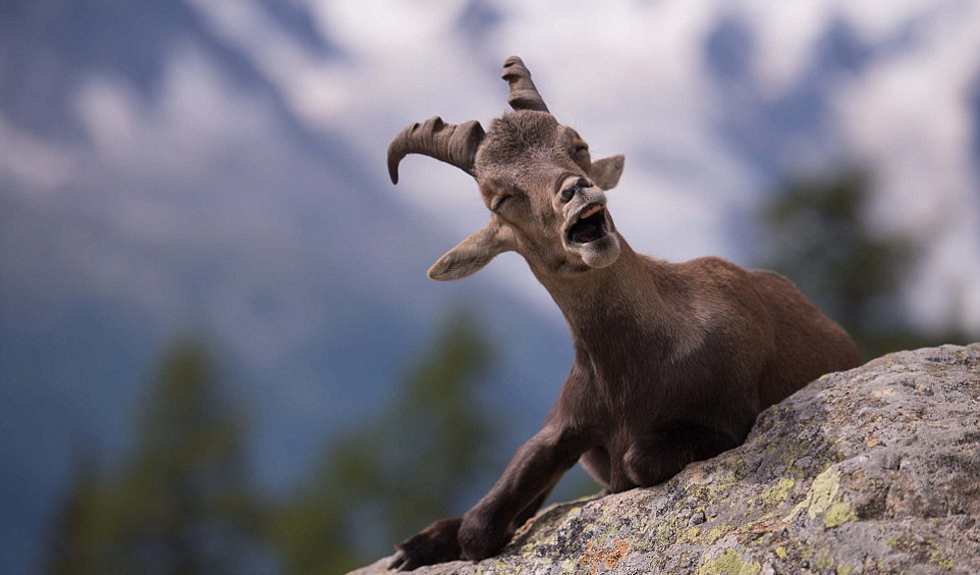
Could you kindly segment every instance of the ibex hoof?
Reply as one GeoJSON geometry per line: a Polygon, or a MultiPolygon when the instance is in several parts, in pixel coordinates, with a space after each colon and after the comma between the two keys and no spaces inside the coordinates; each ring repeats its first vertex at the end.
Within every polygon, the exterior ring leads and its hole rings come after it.
{"type": "Polygon", "coordinates": [[[504,530],[497,529],[491,521],[467,514],[463,517],[463,522],[460,528],[458,540],[464,556],[472,560],[481,560],[495,555],[508,542],[509,534],[504,530]]]}
{"type": "Polygon", "coordinates": [[[421,566],[462,559],[460,546],[457,538],[461,523],[460,517],[436,521],[418,533],[397,545],[397,551],[387,569],[395,569],[399,571],[410,571],[421,566]]]}

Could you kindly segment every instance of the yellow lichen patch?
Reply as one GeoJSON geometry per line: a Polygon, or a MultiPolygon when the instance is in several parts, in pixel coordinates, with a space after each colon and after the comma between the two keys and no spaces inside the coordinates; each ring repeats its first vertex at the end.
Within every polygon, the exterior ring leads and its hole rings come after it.
{"type": "Polygon", "coordinates": [[[687,530],[676,540],[680,543],[692,543],[697,541],[700,530],[698,527],[692,527],[687,530]]]}
{"type": "Polygon", "coordinates": [[[846,564],[840,563],[836,570],[836,575],[849,575],[853,568],[846,564]]]}
{"type": "Polygon", "coordinates": [[[660,522],[654,535],[654,540],[659,544],[671,544],[676,541],[682,527],[681,521],[676,515],[668,519],[660,522]]]}
{"type": "Polygon", "coordinates": [[[728,548],[721,555],[714,559],[709,560],[700,566],[697,572],[698,575],[758,575],[761,570],[761,563],[744,559],[732,548],[728,548]]]}
{"type": "Polygon", "coordinates": [[[710,545],[726,534],[732,531],[732,529],[729,525],[720,524],[707,531],[702,537],[702,542],[708,545],[710,545]]]}
{"type": "Polygon", "coordinates": [[[770,505],[778,505],[784,502],[788,497],[796,483],[795,479],[788,477],[779,480],[776,485],[767,491],[760,495],[760,500],[764,503],[770,505]]]}
{"type": "Polygon", "coordinates": [[[818,569],[823,570],[829,569],[834,564],[834,558],[828,549],[820,549],[815,555],[813,559],[814,564],[818,569]]]}
{"type": "Polygon", "coordinates": [[[820,474],[815,478],[803,501],[796,505],[784,519],[785,523],[791,521],[805,509],[809,518],[814,519],[819,515],[824,514],[824,525],[829,529],[857,519],[856,513],[852,505],[838,497],[840,486],[840,472],[832,467],[820,474]]]}
{"type": "Polygon", "coordinates": [[[831,467],[823,472],[815,478],[808,494],[809,503],[808,508],[808,516],[812,519],[829,508],[838,492],[840,483],[840,472],[831,467]]]}
{"type": "Polygon", "coordinates": [[[955,565],[943,552],[941,549],[937,548],[930,554],[930,563],[936,566],[943,571],[950,571],[954,569],[955,565]]]}
{"type": "Polygon", "coordinates": [[[777,546],[775,550],[776,555],[779,557],[783,559],[787,558],[788,554],[786,550],[783,546],[777,546]]]}
{"type": "Polygon", "coordinates": [[[578,572],[578,563],[573,559],[569,558],[562,561],[560,569],[560,575],[571,575],[578,572]]]}
{"type": "Polygon", "coordinates": [[[726,471],[716,475],[707,486],[707,493],[709,497],[713,498],[722,493],[737,485],[738,481],[735,475],[732,471],[726,471]]]}
{"type": "Polygon", "coordinates": [[[592,574],[597,574],[600,567],[604,565],[606,569],[611,569],[623,559],[629,552],[631,545],[629,541],[621,540],[615,537],[611,546],[604,546],[596,545],[595,540],[590,540],[585,552],[579,559],[577,563],[582,567],[589,567],[592,574]]]}
{"type": "Polygon", "coordinates": [[[830,528],[836,527],[857,519],[858,518],[856,512],[851,504],[845,501],[836,501],[830,505],[825,514],[824,519],[824,523],[825,527],[830,528]]]}

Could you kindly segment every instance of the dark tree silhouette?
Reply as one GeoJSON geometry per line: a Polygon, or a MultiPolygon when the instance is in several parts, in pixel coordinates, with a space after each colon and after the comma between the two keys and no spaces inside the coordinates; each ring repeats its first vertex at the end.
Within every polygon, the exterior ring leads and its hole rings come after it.
{"type": "Polygon", "coordinates": [[[114,571],[108,561],[112,536],[111,519],[106,501],[105,481],[101,474],[101,467],[97,450],[91,447],[75,444],[72,450],[72,459],[68,489],[51,522],[53,528],[48,541],[44,570],[47,575],[95,575],[114,571]]]}
{"type": "Polygon", "coordinates": [[[443,325],[429,352],[409,371],[392,403],[379,415],[333,444],[326,459],[308,488],[283,509],[276,524],[277,540],[287,572],[298,575],[312,573],[341,573],[391,550],[390,545],[415,532],[423,522],[458,513],[475,480],[486,477],[493,451],[491,422],[478,399],[479,385],[489,366],[490,351],[473,320],[463,313],[455,313],[443,325]]]}
{"type": "Polygon", "coordinates": [[[891,351],[945,343],[965,343],[968,337],[954,324],[944,333],[926,333],[914,326],[902,306],[900,291],[903,279],[914,270],[922,251],[910,236],[874,234],[864,222],[872,179],[867,172],[859,169],[850,169],[828,177],[793,180],[779,189],[763,209],[764,222],[769,235],[768,252],[763,258],[763,265],[787,275],[799,288],[852,335],[867,360],[891,351]]]}
{"type": "Polygon", "coordinates": [[[220,384],[214,366],[203,345],[194,341],[182,341],[167,355],[143,417],[134,458],[122,478],[119,495],[127,502],[121,518],[124,533],[126,564],[133,572],[166,574],[231,573],[248,571],[241,563],[255,547],[260,516],[257,499],[249,488],[245,460],[244,419],[220,384]]]}
{"type": "Polygon", "coordinates": [[[262,548],[263,507],[249,486],[245,455],[245,436],[242,416],[219,381],[213,362],[201,342],[189,339],[180,341],[166,354],[139,423],[134,451],[117,476],[106,479],[96,474],[87,458],[77,458],[72,485],[60,508],[46,564],[49,575],[73,574],[212,575],[255,572],[250,562],[262,548]]]}

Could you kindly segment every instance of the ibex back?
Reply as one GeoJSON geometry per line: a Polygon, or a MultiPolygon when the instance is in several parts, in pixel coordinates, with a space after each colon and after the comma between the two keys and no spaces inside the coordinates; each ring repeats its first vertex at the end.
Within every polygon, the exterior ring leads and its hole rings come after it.
{"type": "Polygon", "coordinates": [[[742,442],[760,411],[786,397],[824,373],[851,368],[859,363],[858,351],[848,335],[807,300],[788,280],[773,272],[744,269],[719,258],[703,258],[677,265],[636,254],[616,230],[604,193],[616,186],[625,163],[622,155],[592,161],[587,144],[575,130],[559,124],[549,112],[520,57],[505,61],[503,78],[509,82],[511,111],[492,122],[487,133],[477,121],[451,126],[437,117],[405,128],[390,145],[387,164],[394,183],[399,162],[409,153],[424,154],[457,166],[475,178],[490,215],[489,223],[440,258],[428,272],[437,280],[460,279],[480,269],[499,253],[512,250],[521,254],[562,311],[571,329],[575,353],[573,367],[541,430],[520,448],[492,489],[464,517],[439,520],[399,545],[392,567],[404,569],[461,558],[482,559],[499,552],[519,526],[534,514],[563,473],[578,461],[610,492],[657,484],[675,475],[689,462],[709,458],[742,442]]]}

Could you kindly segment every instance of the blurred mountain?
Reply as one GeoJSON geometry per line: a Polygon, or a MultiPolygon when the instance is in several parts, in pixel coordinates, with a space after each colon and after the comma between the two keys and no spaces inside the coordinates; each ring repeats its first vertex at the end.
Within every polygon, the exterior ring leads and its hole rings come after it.
{"type": "MultiPolygon", "coordinates": [[[[251,385],[236,391],[254,413],[257,472],[267,489],[285,490],[308,470],[326,437],[368,414],[396,392],[393,385],[452,301],[479,303],[507,361],[489,388],[516,401],[514,436],[527,435],[542,416],[568,365],[567,335],[532,307],[479,280],[453,290],[438,287],[423,274],[434,259],[460,239],[450,231],[433,228],[389,199],[382,149],[365,158],[341,134],[309,126],[286,104],[283,92],[235,43],[221,37],[191,4],[178,0],[149,3],[46,0],[4,3],[0,10],[0,152],[7,156],[0,166],[0,427],[4,434],[0,480],[0,572],[22,573],[34,568],[43,524],[66,481],[71,442],[79,436],[104,446],[116,457],[132,443],[132,408],[146,395],[147,376],[164,344],[177,333],[192,332],[214,340],[225,353],[219,360],[251,385]],[[532,352],[520,342],[536,341],[532,352]]],[[[341,50],[313,29],[309,14],[296,4],[267,1],[254,5],[308,50],[325,58],[345,58],[341,50]]]]}
{"type": "Polygon", "coordinates": [[[436,161],[406,161],[402,184],[393,189],[384,173],[384,147],[403,124],[439,113],[448,121],[485,120],[503,109],[506,86],[497,77],[502,58],[515,52],[533,64],[536,81],[561,118],[579,127],[598,153],[626,152],[631,161],[620,186],[611,197],[618,225],[637,250],[673,260],[713,253],[750,265],[762,235],[754,216],[769,189],[796,173],[820,173],[856,158],[872,171],[876,188],[858,219],[874,233],[899,229],[924,246],[921,266],[901,280],[897,297],[911,321],[937,328],[951,316],[975,326],[980,319],[980,197],[976,193],[980,147],[980,50],[976,8],[958,1],[871,9],[845,2],[757,9],[748,4],[670,2],[602,5],[600,18],[578,9],[555,24],[555,9],[490,0],[420,3],[162,0],[150,3],[97,0],[6,0],[0,4],[0,430],[6,439],[0,446],[0,573],[36,570],[43,524],[67,486],[72,441],[104,447],[109,470],[134,441],[132,409],[145,398],[158,355],[177,334],[194,334],[214,347],[252,421],[250,458],[264,491],[287,492],[310,470],[326,440],[379,414],[397,395],[395,385],[442,320],[460,308],[471,308],[497,352],[482,398],[510,436],[500,441],[508,453],[538,425],[568,368],[572,352],[559,314],[516,256],[508,255],[464,283],[436,284],[424,277],[428,266],[486,218],[470,180],[436,161]],[[952,286],[962,291],[962,306],[946,297],[952,286]]]}

